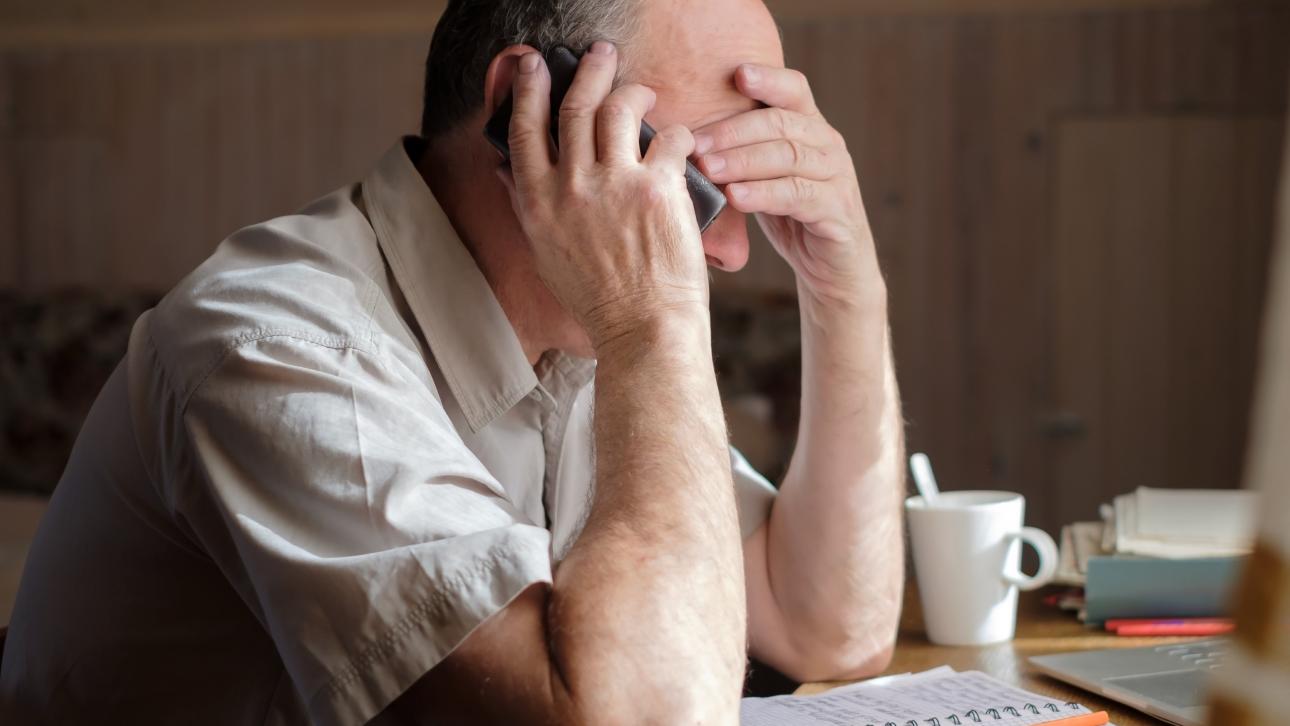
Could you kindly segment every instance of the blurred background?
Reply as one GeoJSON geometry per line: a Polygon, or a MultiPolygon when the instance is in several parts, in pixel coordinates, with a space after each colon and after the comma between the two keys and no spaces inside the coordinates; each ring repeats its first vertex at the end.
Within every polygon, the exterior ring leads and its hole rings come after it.
{"type": "MultiPolygon", "coordinates": [[[[1062,522],[1096,517],[1096,505],[1138,486],[1225,488],[1239,486],[1285,123],[1290,44],[1290,2],[1265,0],[771,0],[783,30],[788,63],[808,74],[825,115],[846,136],[855,159],[891,294],[891,324],[911,450],[929,452],[944,489],[999,488],[1026,493],[1029,521],[1054,533],[1062,522]]],[[[290,212],[330,190],[359,179],[396,138],[418,126],[424,56],[441,3],[433,0],[188,0],[4,0],[0,5],[0,474],[0,530],[16,563],[90,403],[123,351],[131,322],[236,228],[290,212]]],[[[718,364],[736,443],[772,479],[782,472],[792,445],[797,412],[798,331],[792,274],[762,242],[745,272],[717,277],[714,308],[718,364]]]]}

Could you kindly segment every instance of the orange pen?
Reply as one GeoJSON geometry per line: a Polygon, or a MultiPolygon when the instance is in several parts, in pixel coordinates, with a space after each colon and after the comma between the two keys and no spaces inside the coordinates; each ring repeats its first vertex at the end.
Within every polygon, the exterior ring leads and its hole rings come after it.
{"type": "Polygon", "coordinates": [[[1100,712],[1091,713],[1044,722],[1034,726],[1105,726],[1109,721],[1109,717],[1106,711],[1098,711],[1100,712]]]}

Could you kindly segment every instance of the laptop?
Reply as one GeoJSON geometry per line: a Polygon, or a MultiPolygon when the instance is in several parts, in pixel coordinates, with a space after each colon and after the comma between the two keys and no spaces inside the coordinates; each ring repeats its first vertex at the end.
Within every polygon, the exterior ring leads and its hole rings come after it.
{"type": "Polygon", "coordinates": [[[1207,681],[1210,673],[1223,665],[1229,644],[1224,638],[1131,649],[1114,649],[1035,656],[1028,659],[1038,670],[1050,676],[1125,704],[1170,723],[1182,726],[1206,726],[1207,681]]]}

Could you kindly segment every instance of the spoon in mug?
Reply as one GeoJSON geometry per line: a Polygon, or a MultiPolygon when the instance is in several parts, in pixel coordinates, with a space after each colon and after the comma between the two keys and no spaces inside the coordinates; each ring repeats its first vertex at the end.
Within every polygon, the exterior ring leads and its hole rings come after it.
{"type": "Polygon", "coordinates": [[[923,498],[926,506],[930,508],[936,506],[939,491],[929,458],[925,453],[917,452],[910,456],[910,466],[917,490],[923,498]]]}

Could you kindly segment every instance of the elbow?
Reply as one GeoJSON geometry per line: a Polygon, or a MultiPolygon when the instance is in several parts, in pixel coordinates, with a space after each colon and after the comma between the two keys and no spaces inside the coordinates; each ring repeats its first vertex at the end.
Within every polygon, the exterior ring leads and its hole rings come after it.
{"type": "Polygon", "coordinates": [[[889,612],[869,612],[869,617],[850,623],[831,622],[825,627],[810,629],[800,628],[780,631],[786,636],[781,642],[780,663],[772,663],[785,675],[800,682],[851,681],[879,675],[888,669],[894,656],[900,609],[896,607],[889,612]]]}
{"type": "Polygon", "coordinates": [[[828,680],[859,680],[879,675],[887,670],[891,663],[895,648],[894,642],[888,642],[875,648],[863,649],[842,655],[828,664],[829,670],[828,680]]]}
{"type": "Polygon", "coordinates": [[[864,643],[847,643],[830,647],[816,647],[784,663],[781,669],[785,676],[800,682],[854,681],[879,675],[889,667],[894,654],[895,644],[892,640],[877,644],[871,639],[864,643]]]}

